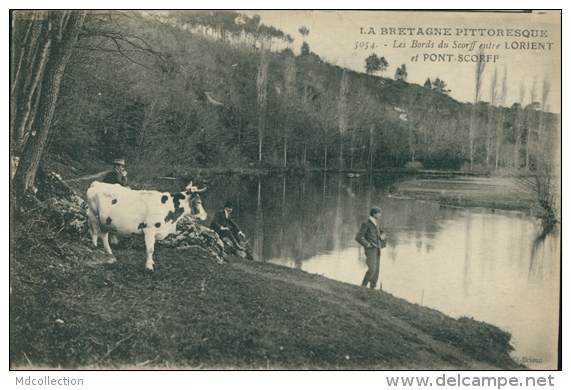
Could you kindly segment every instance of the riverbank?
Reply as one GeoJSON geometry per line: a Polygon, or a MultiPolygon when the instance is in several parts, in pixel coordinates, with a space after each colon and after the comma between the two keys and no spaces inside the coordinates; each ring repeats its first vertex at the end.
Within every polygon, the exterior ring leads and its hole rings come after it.
{"type": "Polygon", "coordinates": [[[532,204],[530,200],[532,195],[519,185],[516,178],[456,177],[450,178],[417,178],[396,183],[390,196],[397,197],[403,197],[427,201],[449,206],[464,207],[480,207],[507,210],[530,211],[532,204]]]}
{"type": "MultiPolygon", "coordinates": [[[[72,209],[58,215],[59,206],[49,207],[55,192],[45,196],[45,202],[21,216],[18,224],[11,227],[10,280],[10,364],[13,369],[286,369],[526,369],[510,358],[510,334],[494,326],[466,318],[450,318],[438,311],[410,303],[385,292],[367,289],[289,268],[227,256],[222,261],[203,245],[192,245],[180,250],[157,242],[155,256],[155,273],[144,272],[145,249],[142,237],[138,237],[129,245],[114,247],[117,263],[107,264],[104,256],[90,245],[83,228],[67,229],[83,222],[79,211],[72,209]],[[71,216],[77,224],[66,221],[71,216]]],[[[58,183],[55,175],[52,182],[41,186],[42,192],[58,183]]],[[[89,179],[72,183],[85,185],[89,179]]]]}
{"type": "Polygon", "coordinates": [[[493,326],[467,318],[453,319],[437,311],[404,301],[387,293],[339,282],[298,270],[231,257],[222,263],[200,248],[174,249],[157,244],[155,272],[151,274],[144,271],[144,246],[115,250],[118,263],[92,262],[93,250],[82,242],[64,257],[46,248],[26,249],[28,255],[15,253],[11,260],[10,329],[10,362],[13,369],[61,368],[74,369],[442,369],[524,369],[510,358],[509,334],[493,326]]]}
{"type": "MultiPolygon", "coordinates": [[[[383,182],[394,182],[390,196],[422,200],[449,206],[466,207],[481,207],[508,210],[530,211],[533,206],[531,199],[533,195],[519,183],[517,178],[509,177],[483,177],[463,172],[451,171],[411,171],[400,168],[388,168],[372,171],[374,177],[382,177],[383,182]]],[[[260,167],[253,164],[248,167],[200,168],[176,167],[169,173],[154,173],[149,176],[149,172],[140,172],[135,166],[133,174],[135,187],[150,180],[161,180],[165,183],[181,178],[189,179],[208,184],[215,176],[279,176],[284,175],[303,176],[316,173],[339,174],[339,170],[335,168],[296,168],[260,167]]],[[[51,166],[58,171],[69,185],[80,194],[84,193],[92,181],[101,177],[110,168],[103,165],[91,170],[97,173],[86,175],[70,171],[69,167],[56,163],[51,166]]],[[[349,177],[363,177],[371,173],[366,170],[347,170],[340,172],[349,177]]]]}

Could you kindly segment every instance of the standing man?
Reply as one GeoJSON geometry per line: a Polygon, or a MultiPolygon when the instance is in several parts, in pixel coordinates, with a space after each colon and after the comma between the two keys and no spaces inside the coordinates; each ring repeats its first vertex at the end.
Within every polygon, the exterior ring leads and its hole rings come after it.
{"type": "Polygon", "coordinates": [[[360,229],[356,237],[356,241],[360,243],[365,248],[366,262],[368,269],[361,285],[365,287],[369,284],[371,289],[375,289],[379,276],[381,246],[382,247],[386,246],[386,235],[380,227],[379,224],[382,213],[382,209],[378,206],[373,206],[370,211],[370,216],[368,220],[362,224],[360,229]]]}
{"type": "Polygon", "coordinates": [[[240,236],[244,237],[244,234],[240,230],[236,224],[231,218],[230,215],[233,209],[233,204],[228,200],[224,206],[224,209],[216,212],[213,220],[210,227],[222,238],[228,238],[236,247],[238,249],[243,251],[245,249],[240,244],[240,236]]]}
{"type": "Polygon", "coordinates": [[[125,159],[115,159],[113,163],[113,170],[106,175],[101,182],[112,184],[120,184],[121,186],[128,187],[127,180],[127,172],[125,166],[125,159]]]}

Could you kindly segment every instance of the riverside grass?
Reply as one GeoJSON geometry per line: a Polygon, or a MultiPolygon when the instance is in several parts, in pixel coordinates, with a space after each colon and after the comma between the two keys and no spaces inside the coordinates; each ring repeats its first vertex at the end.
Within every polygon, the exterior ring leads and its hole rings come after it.
{"type": "Polygon", "coordinates": [[[276,265],[230,257],[222,265],[206,251],[167,248],[158,244],[156,249],[157,267],[153,273],[144,271],[144,242],[127,249],[114,249],[118,262],[111,264],[87,262],[95,249],[82,239],[76,242],[16,242],[11,253],[10,336],[10,363],[12,369],[247,369],[350,369],[525,369],[509,358],[509,334],[493,326],[466,318],[452,319],[437,311],[404,301],[387,293],[366,289],[276,265]]]}

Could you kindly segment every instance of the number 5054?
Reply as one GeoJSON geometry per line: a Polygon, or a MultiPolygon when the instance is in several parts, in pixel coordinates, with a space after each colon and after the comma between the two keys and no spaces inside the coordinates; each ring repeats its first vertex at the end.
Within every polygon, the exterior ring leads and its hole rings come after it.
{"type": "Polygon", "coordinates": [[[369,49],[373,49],[378,46],[373,42],[374,43],[364,42],[357,42],[356,41],[354,50],[361,49],[365,50],[369,49]]]}

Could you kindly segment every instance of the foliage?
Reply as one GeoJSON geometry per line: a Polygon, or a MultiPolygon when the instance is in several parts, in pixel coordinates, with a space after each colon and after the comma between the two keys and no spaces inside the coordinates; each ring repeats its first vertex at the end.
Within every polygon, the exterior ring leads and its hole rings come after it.
{"type": "Polygon", "coordinates": [[[386,57],[382,57],[379,59],[380,65],[380,69],[379,69],[382,73],[388,69],[389,64],[385,58],[386,57]]]}
{"type": "Polygon", "coordinates": [[[405,64],[402,64],[401,67],[397,68],[395,75],[395,80],[407,81],[406,80],[408,76],[408,75],[405,64]]]}
{"type": "Polygon", "coordinates": [[[365,59],[365,66],[366,74],[372,75],[379,71],[383,72],[388,68],[388,63],[384,57],[379,57],[374,53],[365,59]]]}
{"type": "Polygon", "coordinates": [[[381,66],[380,65],[380,58],[374,53],[365,59],[365,67],[366,73],[371,75],[380,70],[381,66]]]}
{"type": "Polygon", "coordinates": [[[438,92],[447,94],[452,91],[450,89],[446,89],[447,86],[445,82],[442,80],[438,78],[436,78],[432,83],[432,89],[436,90],[438,92]]]}
{"type": "Polygon", "coordinates": [[[412,172],[417,172],[423,169],[423,166],[421,162],[417,161],[413,161],[405,164],[404,169],[405,167],[405,171],[412,172]]]}
{"type": "MultiPolygon", "coordinates": [[[[438,78],[426,81],[425,87],[404,82],[407,70],[404,65],[397,69],[394,80],[372,77],[373,73],[386,70],[389,62],[373,53],[366,61],[366,74],[345,70],[346,89],[340,89],[343,69],[323,61],[305,45],[301,55],[294,57],[287,34],[260,23],[260,18],[230,11],[180,11],[165,13],[89,12],[77,46],[66,69],[46,148],[53,159],[79,165],[88,159],[107,163],[119,155],[127,158],[135,175],[162,175],[186,167],[245,168],[252,164],[268,167],[350,167],[354,169],[401,167],[413,159],[428,168],[459,169],[462,164],[472,159],[474,167],[490,159],[496,159],[496,172],[508,166],[537,170],[540,162],[539,145],[547,151],[558,125],[558,118],[524,102],[509,108],[483,104],[462,104],[449,97],[446,83],[438,78]],[[491,117],[497,129],[486,138],[486,127],[491,117]],[[263,54],[267,56],[267,69],[258,77],[263,54]]],[[[545,96],[549,90],[548,82],[543,89],[545,96]]]]}
{"type": "Polygon", "coordinates": [[[12,190],[20,195],[24,192],[31,192],[36,174],[48,139],[63,77],[75,46],[86,15],[86,11],[69,11],[53,10],[51,11],[16,11],[12,14],[14,21],[12,35],[15,41],[12,47],[11,110],[12,120],[10,126],[10,155],[20,157],[20,162],[11,183],[12,190]]]}

